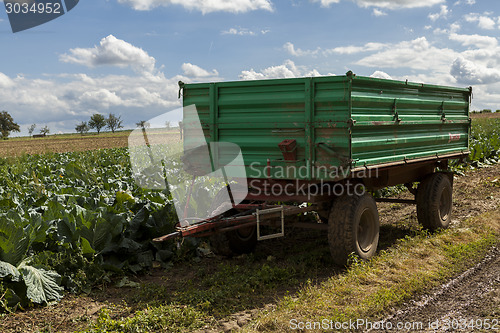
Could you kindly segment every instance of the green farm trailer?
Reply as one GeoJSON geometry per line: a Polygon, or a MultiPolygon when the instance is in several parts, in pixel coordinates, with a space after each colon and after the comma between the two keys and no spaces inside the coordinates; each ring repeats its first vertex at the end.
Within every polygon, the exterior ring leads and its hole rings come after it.
{"type": "MultiPolygon", "coordinates": [[[[214,252],[227,255],[252,251],[258,240],[283,235],[283,228],[289,221],[295,225],[327,230],[331,252],[336,263],[344,265],[350,253],[354,253],[364,259],[369,259],[376,251],[379,234],[379,218],[375,201],[398,202],[416,204],[419,223],[431,230],[448,227],[451,215],[453,175],[447,171],[449,160],[465,158],[469,153],[469,139],[471,122],[469,112],[472,88],[459,88],[357,76],[350,72],[345,75],[286,79],[189,84],[179,83],[184,107],[195,105],[196,113],[184,115],[183,124],[189,123],[192,117],[198,117],[206,143],[227,142],[235,144],[241,149],[246,176],[239,186],[245,187],[245,200],[223,213],[195,224],[178,228],[177,232],[156,240],[190,236],[209,237],[214,252]],[[376,199],[370,194],[381,188],[404,183],[416,198],[412,200],[376,199]],[[295,222],[293,217],[305,211],[316,211],[318,217],[315,223],[295,222]],[[276,225],[281,231],[275,235],[261,235],[264,225],[276,225]]],[[[184,142],[189,144],[190,134],[186,128],[184,142]]],[[[219,207],[216,198],[211,208],[216,212],[219,207]]]]}

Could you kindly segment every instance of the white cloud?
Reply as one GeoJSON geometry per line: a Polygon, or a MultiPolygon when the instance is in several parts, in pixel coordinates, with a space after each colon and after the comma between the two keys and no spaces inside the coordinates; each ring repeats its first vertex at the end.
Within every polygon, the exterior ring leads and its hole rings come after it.
{"type": "Polygon", "coordinates": [[[178,95],[178,81],[191,82],[191,78],[183,76],[175,76],[167,79],[161,72],[154,75],[120,75],[90,76],[86,74],[71,74],[45,75],[43,79],[23,76],[10,77],[0,72],[0,99],[2,103],[2,109],[8,110],[25,132],[24,124],[41,123],[50,123],[52,132],[62,131],[67,132],[74,131],[74,127],[77,122],[88,119],[92,113],[100,113],[104,114],[111,112],[122,115],[125,122],[131,126],[142,117],[146,118],[180,106],[178,95]]]}
{"type": "Polygon", "coordinates": [[[256,33],[246,28],[230,28],[230,29],[226,31],[222,31],[221,34],[226,35],[224,34],[235,35],[249,35],[253,36],[257,34],[256,33]]]}
{"type": "Polygon", "coordinates": [[[459,0],[454,3],[455,7],[457,5],[465,4],[470,5],[474,5],[476,2],[476,0],[459,0]]]}
{"type": "Polygon", "coordinates": [[[80,100],[83,104],[87,104],[93,108],[102,109],[108,109],[112,106],[117,106],[123,104],[123,100],[115,94],[117,92],[113,92],[107,89],[101,88],[101,89],[85,92],[80,96],[80,100]]]}
{"type": "Polygon", "coordinates": [[[461,28],[460,24],[459,24],[455,22],[456,23],[452,23],[450,26],[450,30],[452,33],[455,32],[459,31],[461,28]]]}
{"type": "Polygon", "coordinates": [[[227,30],[221,31],[222,36],[223,35],[227,35],[254,36],[260,34],[264,35],[270,32],[270,30],[268,29],[263,29],[257,32],[251,30],[247,28],[238,27],[234,27],[227,30]]]}
{"type": "Polygon", "coordinates": [[[499,44],[497,38],[493,37],[477,35],[478,34],[470,35],[465,35],[452,33],[449,35],[449,39],[459,42],[464,46],[475,46],[479,48],[490,48],[495,47],[499,44]]]}
{"type": "Polygon", "coordinates": [[[239,77],[243,80],[255,80],[266,79],[289,78],[303,77],[318,76],[322,76],[316,69],[310,70],[304,67],[296,66],[294,62],[290,60],[286,60],[282,65],[268,67],[258,72],[253,69],[246,71],[242,71],[239,77]]]}
{"type": "Polygon", "coordinates": [[[448,7],[445,5],[441,5],[441,9],[439,13],[429,14],[428,16],[431,21],[435,21],[440,18],[446,18],[449,12],[448,7]]]}
{"type": "Polygon", "coordinates": [[[92,48],[78,48],[70,49],[68,54],[64,54],[60,56],[60,60],[64,62],[79,64],[89,67],[103,66],[106,65],[122,67],[130,67],[138,72],[142,72],[153,73],[155,69],[155,58],[149,56],[147,52],[129,43],[117,38],[111,35],[101,39],[99,46],[98,44],[92,48]]]}
{"type": "Polygon", "coordinates": [[[185,76],[193,78],[215,77],[219,75],[218,71],[214,69],[210,72],[196,65],[189,63],[184,63],[181,67],[185,76]]]}
{"type": "Polygon", "coordinates": [[[477,23],[479,28],[489,30],[495,29],[496,27],[496,23],[493,18],[489,17],[489,13],[485,13],[485,15],[481,15],[477,13],[471,13],[464,16],[464,17],[467,22],[477,23]]]}
{"type": "Polygon", "coordinates": [[[213,12],[221,12],[242,13],[257,10],[262,10],[273,11],[272,1],[268,0],[118,0],[119,3],[130,5],[133,9],[143,11],[152,9],[160,6],[179,5],[184,7],[185,9],[199,11],[205,14],[213,12]]]}
{"type": "Polygon", "coordinates": [[[377,17],[384,16],[385,16],[388,14],[384,12],[383,11],[376,8],[374,8],[373,11],[373,15],[377,17]]]}
{"type": "Polygon", "coordinates": [[[374,73],[369,76],[371,77],[385,79],[392,79],[392,77],[388,74],[382,71],[375,71],[374,73]]]}
{"type": "MultiPolygon", "coordinates": [[[[435,33],[433,34],[442,34],[447,35],[453,33],[455,33],[461,29],[461,25],[456,22],[451,24],[450,23],[449,29],[436,28],[433,32],[435,33]]],[[[428,27],[431,28],[431,26],[428,27]]]]}
{"type": "Polygon", "coordinates": [[[290,42],[286,42],[283,47],[290,55],[298,57],[305,56],[312,56],[317,55],[320,50],[319,48],[315,50],[303,50],[299,48],[295,48],[294,44],[290,42]]]}
{"type": "Polygon", "coordinates": [[[483,65],[466,59],[460,56],[453,63],[450,72],[456,79],[459,82],[467,84],[487,84],[496,83],[500,82],[500,70],[495,68],[489,68],[483,65]]]}
{"type": "MultiPolygon", "coordinates": [[[[350,0],[355,2],[359,6],[365,8],[371,7],[382,8],[392,10],[407,8],[413,8],[430,7],[445,2],[445,0],[350,0]]],[[[339,3],[342,0],[311,0],[314,2],[320,2],[322,7],[327,7],[333,4],[339,3]]]]}
{"type": "Polygon", "coordinates": [[[377,53],[372,54],[356,62],[356,64],[369,67],[382,68],[409,68],[419,70],[439,70],[439,68],[449,68],[449,64],[457,57],[457,53],[449,48],[440,49],[433,46],[429,43],[425,37],[421,37],[411,41],[405,41],[395,44],[388,44],[384,46],[384,49],[377,53]]]}
{"type": "Polygon", "coordinates": [[[8,77],[8,76],[0,72],[0,88],[9,88],[13,86],[14,84],[13,80],[8,77]]]}
{"type": "Polygon", "coordinates": [[[330,6],[331,4],[335,4],[340,2],[342,0],[313,0],[313,2],[320,2],[321,4],[321,6],[326,7],[330,6]]]}
{"type": "Polygon", "coordinates": [[[371,42],[366,44],[362,46],[352,46],[354,45],[337,47],[336,48],[324,49],[324,50],[319,47],[315,50],[304,50],[295,47],[293,43],[287,41],[283,47],[290,55],[298,57],[305,56],[315,56],[320,54],[324,56],[328,56],[332,54],[338,54],[349,55],[359,53],[379,50],[385,47],[385,44],[379,43],[375,43],[371,42]]]}
{"type": "Polygon", "coordinates": [[[325,50],[325,55],[332,54],[341,54],[350,55],[358,53],[374,51],[377,51],[383,49],[386,45],[387,44],[370,42],[362,46],[355,46],[351,45],[338,47],[325,50]]]}

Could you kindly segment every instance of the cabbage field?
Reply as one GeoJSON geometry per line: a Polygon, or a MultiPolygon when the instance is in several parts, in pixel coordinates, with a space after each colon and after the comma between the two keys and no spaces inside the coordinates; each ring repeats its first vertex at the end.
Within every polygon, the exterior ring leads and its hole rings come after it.
{"type": "MultiPolygon", "coordinates": [[[[167,267],[175,261],[195,254],[196,242],[188,239],[180,248],[173,242],[153,244],[152,238],[172,232],[176,222],[176,215],[167,190],[146,190],[138,187],[133,179],[127,148],[112,149],[40,155],[26,155],[14,158],[0,158],[0,311],[10,311],[60,300],[65,292],[79,293],[91,289],[95,284],[111,280],[114,276],[139,272],[150,269],[154,263],[167,267]]],[[[474,119],[471,141],[470,167],[480,167],[486,164],[498,163],[500,154],[500,119],[474,119]]]]}
{"type": "Polygon", "coordinates": [[[165,265],[181,253],[171,244],[153,244],[151,238],[173,231],[175,222],[175,213],[168,200],[166,191],[148,191],[137,187],[131,175],[127,148],[29,156],[13,159],[0,159],[0,308],[4,311],[28,306],[34,303],[42,304],[60,300],[64,291],[79,292],[90,289],[94,283],[109,279],[112,274],[127,272],[138,272],[151,267],[154,260],[165,265]]]}

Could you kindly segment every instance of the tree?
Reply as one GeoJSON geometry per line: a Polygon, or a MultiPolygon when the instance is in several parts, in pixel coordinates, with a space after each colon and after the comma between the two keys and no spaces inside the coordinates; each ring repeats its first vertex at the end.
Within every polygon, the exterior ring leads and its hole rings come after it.
{"type": "Polygon", "coordinates": [[[10,132],[14,131],[16,132],[20,132],[20,128],[18,124],[13,121],[13,119],[10,114],[6,111],[2,111],[0,114],[0,132],[1,138],[6,139],[7,139],[10,133],[10,132]]]}
{"type": "Polygon", "coordinates": [[[121,116],[116,117],[114,114],[110,113],[107,119],[106,120],[106,126],[114,133],[116,129],[123,128],[121,117],[121,116]]]}
{"type": "Polygon", "coordinates": [[[96,129],[97,133],[98,134],[99,134],[101,129],[106,126],[107,123],[105,118],[103,115],[99,114],[93,114],[91,117],[89,123],[88,121],[88,126],[92,129],[96,129]]]}
{"type": "Polygon", "coordinates": [[[142,128],[142,129],[149,128],[150,126],[149,122],[145,121],[146,120],[142,120],[136,123],[137,127],[142,128]]]}
{"type": "Polygon", "coordinates": [[[182,141],[183,137],[183,130],[184,130],[183,126],[183,122],[181,121],[178,122],[178,123],[180,134],[180,138],[182,141]]]}
{"type": "Polygon", "coordinates": [[[50,131],[49,127],[47,126],[46,126],[40,130],[40,133],[44,135],[48,134],[50,131]]]}
{"type": "Polygon", "coordinates": [[[89,130],[90,129],[87,123],[87,122],[82,121],[79,125],[78,123],[75,128],[76,132],[81,134],[82,136],[85,132],[86,134],[89,130]]]}
{"type": "Polygon", "coordinates": [[[28,131],[30,136],[31,137],[36,127],[36,124],[33,124],[28,127],[28,131]]]}
{"type": "Polygon", "coordinates": [[[166,129],[169,130],[171,129],[171,122],[170,121],[166,121],[165,124],[166,129]]]}

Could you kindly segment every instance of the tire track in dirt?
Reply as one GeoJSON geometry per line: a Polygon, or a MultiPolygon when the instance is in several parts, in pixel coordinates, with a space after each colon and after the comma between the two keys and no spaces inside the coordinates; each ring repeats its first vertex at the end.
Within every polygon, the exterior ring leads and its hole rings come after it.
{"type": "Polygon", "coordinates": [[[417,330],[424,332],[453,332],[457,331],[468,332],[484,329],[485,322],[489,322],[491,331],[500,331],[500,248],[493,248],[482,261],[450,281],[436,288],[431,292],[412,301],[400,309],[393,315],[385,319],[384,322],[399,323],[422,323],[422,329],[417,330]]]}

